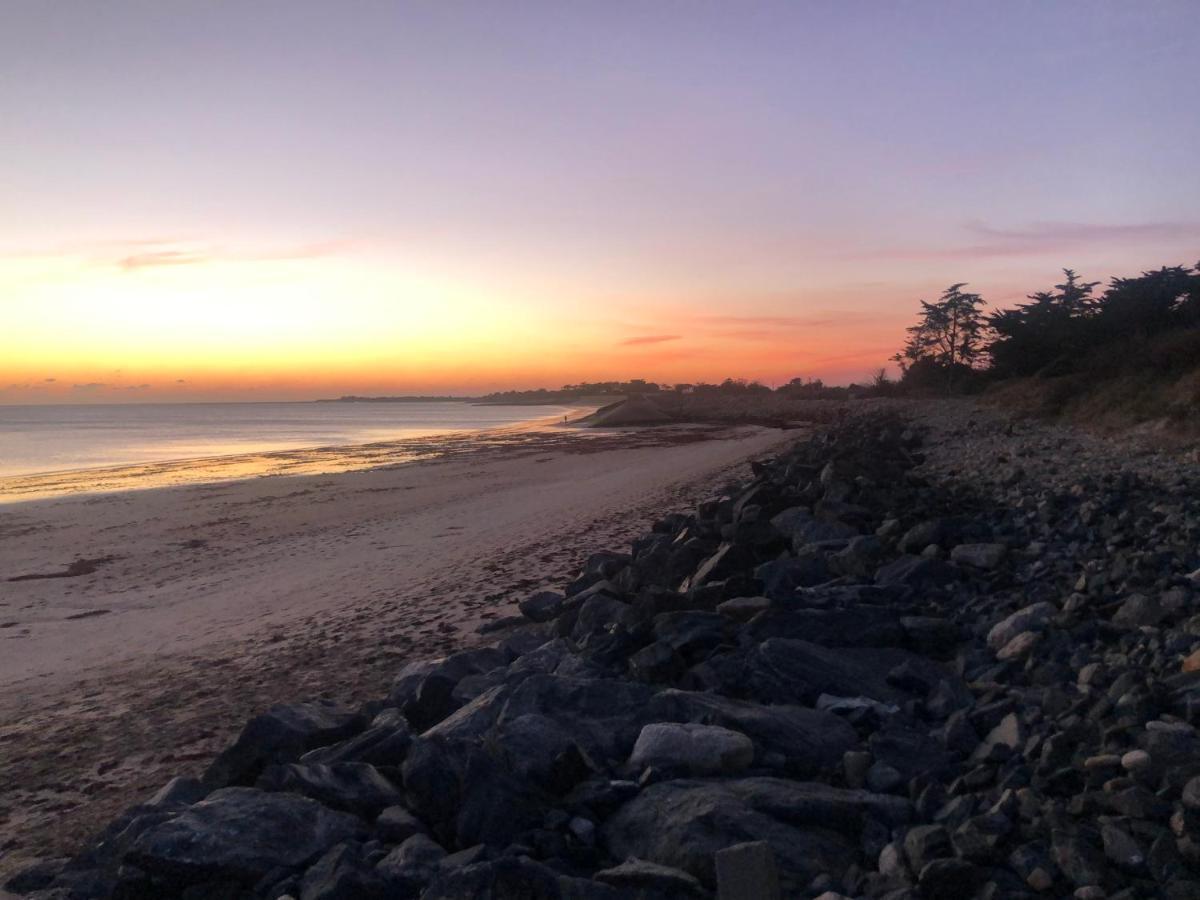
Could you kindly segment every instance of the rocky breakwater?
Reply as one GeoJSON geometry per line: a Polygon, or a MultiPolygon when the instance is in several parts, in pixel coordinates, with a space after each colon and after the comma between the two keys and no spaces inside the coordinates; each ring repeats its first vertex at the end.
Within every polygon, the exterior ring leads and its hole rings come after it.
{"type": "Polygon", "coordinates": [[[597,552],[563,592],[530,596],[496,646],[406,665],[387,698],[353,711],[320,702],[277,707],[256,718],[200,778],[180,777],[115,821],[78,858],[39,865],[13,878],[7,889],[39,898],[555,898],[839,898],[1200,898],[1200,616],[1196,615],[1200,513],[1188,474],[1164,484],[1124,472],[1069,486],[1070,459],[1025,459],[1023,475],[994,460],[988,478],[947,478],[922,463],[922,430],[879,413],[819,434],[687,514],[668,515],[626,553],[597,552]]]}

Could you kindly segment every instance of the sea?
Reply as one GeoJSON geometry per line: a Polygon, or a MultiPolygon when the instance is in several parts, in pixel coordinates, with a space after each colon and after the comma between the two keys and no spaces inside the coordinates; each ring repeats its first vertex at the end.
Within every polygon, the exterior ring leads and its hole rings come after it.
{"type": "Polygon", "coordinates": [[[567,408],[551,406],[487,406],[451,401],[421,402],[274,402],[0,406],[0,478],[188,460],[315,448],[341,447],[496,428],[567,414],[567,408]]]}

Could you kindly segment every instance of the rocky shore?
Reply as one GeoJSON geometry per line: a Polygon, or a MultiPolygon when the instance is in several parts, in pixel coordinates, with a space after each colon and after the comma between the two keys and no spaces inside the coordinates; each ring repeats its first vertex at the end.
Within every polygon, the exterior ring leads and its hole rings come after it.
{"type": "Polygon", "coordinates": [[[80,856],[26,869],[6,889],[35,898],[425,898],[882,898],[1200,898],[1200,498],[1194,464],[1152,453],[1136,457],[1080,435],[1012,425],[983,411],[958,408],[861,414],[757,465],[751,482],[719,487],[692,512],[667,515],[626,552],[599,551],[561,592],[539,592],[521,603],[522,618],[493,623],[496,645],[405,665],[387,697],[353,710],[322,701],[275,707],[254,719],[199,778],[181,776],[113,822],[80,856]]]}

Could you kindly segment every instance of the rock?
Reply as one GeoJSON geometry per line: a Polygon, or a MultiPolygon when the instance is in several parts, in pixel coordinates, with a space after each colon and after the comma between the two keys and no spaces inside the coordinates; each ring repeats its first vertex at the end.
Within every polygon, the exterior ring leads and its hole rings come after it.
{"type": "Polygon", "coordinates": [[[842,697],[865,696],[885,703],[903,701],[908,695],[887,683],[887,674],[894,667],[911,656],[904,651],[892,649],[827,648],[805,641],[773,638],[762,643],[749,658],[745,689],[766,702],[812,704],[822,693],[842,697]]]}
{"type": "Polygon", "coordinates": [[[561,876],[553,870],[529,859],[506,856],[492,861],[482,862],[441,873],[420,896],[422,900],[558,900],[620,900],[623,895],[615,889],[598,882],[561,876]]]}
{"type": "Polygon", "coordinates": [[[299,886],[299,900],[349,900],[354,897],[366,900],[382,900],[386,886],[364,859],[360,848],[355,844],[339,844],[332,848],[304,873],[299,886]]]}
{"type": "Polygon", "coordinates": [[[530,620],[536,622],[546,622],[556,617],[561,611],[565,599],[562,594],[552,591],[539,591],[517,605],[521,613],[530,620]]]}
{"type": "Polygon", "coordinates": [[[904,852],[912,871],[919,872],[929,863],[936,859],[940,859],[954,855],[948,832],[942,825],[921,825],[909,829],[904,838],[903,844],[904,852]]]}
{"type": "Polygon", "coordinates": [[[386,808],[378,816],[375,823],[376,834],[383,840],[389,843],[401,843],[414,834],[426,832],[425,825],[408,810],[402,806],[397,805],[386,808]]]}
{"type": "Polygon", "coordinates": [[[222,878],[250,885],[276,868],[298,868],[317,858],[332,846],[355,836],[363,826],[360,820],[348,814],[330,810],[313,800],[291,794],[271,794],[248,788],[235,787],[217,790],[204,800],[141,833],[126,855],[126,861],[171,883],[197,884],[222,878]]]}
{"type": "Polygon", "coordinates": [[[949,531],[944,520],[937,519],[924,521],[913,526],[901,536],[897,545],[902,553],[918,553],[928,546],[940,544],[949,537],[949,531]]]}
{"type": "Polygon", "coordinates": [[[918,881],[921,891],[921,896],[930,900],[959,900],[959,898],[969,897],[980,880],[979,873],[975,866],[964,860],[951,858],[933,860],[924,866],[918,873],[918,881]]]}
{"type": "Polygon", "coordinates": [[[606,847],[616,859],[635,855],[686,870],[710,888],[715,884],[714,854],[730,845],[751,841],[768,841],[776,855],[784,883],[805,886],[821,871],[838,871],[856,846],[866,814],[889,824],[901,824],[911,816],[910,803],[899,798],[775,778],[758,777],[733,780],[674,780],[651,785],[609,817],[602,829],[606,847]]]}
{"type": "Polygon", "coordinates": [[[775,753],[784,757],[786,769],[797,774],[812,774],[836,765],[844,752],[859,742],[854,729],[837,716],[815,710],[789,705],[767,705],[731,699],[714,694],[672,690],[666,690],[652,697],[645,706],[645,716],[655,722],[697,722],[721,726],[746,735],[766,753],[775,753]]]}
{"type": "Polygon", "coordinates": [[[177,776],[170,781],[147,801],[145,805],[149,807],[168,807],[182,805],[190,805],[200,801],[207,795],[208,791],[198,779],[186,776],[177,776]]]}
{"type": "Polygon", "coordinates": [[[510,770],[522,778],[541,785],[553,793],[562,794],[591,773],[595,765],[565,728],[553,719],[539,714],[529,714],[502,721],[490,734],[490,739],[506,761],[510,770]]]}
{"type": "Polygon", "coordinates": [[[719,900],[777,900],[782,897],[774,851],[766,841],[737,844],[719,851],[715,854],[715,863],[719,900]]]}
{"type": "Polygon", "coordinates": [[[816,518],[808,511],[802,508],[795,507],[783,511],[772,518],[771,523],[790,543],[793,549],[797,551],[808,545],[831,540],[846,540],[858,536],[858,529],[844,523],[816,518]]]}
{"type": "Polygon", "coordinates": [[[696,724],[657,723],[646,725],[641,731],[630,759],[630,766],[641,769],[651,765],[682,771],[695,775],[737,772],[749,766],[754,756],[753,742],[745,735],[721,727],[696,724]]]}
{"type": "Polygon", "coordinates": [[[349,739],[309,751],[299,758],[301,764],[365,763],[377,766],[400,766],[412,741],[412,735],[404,719],[397,715],[398,721],[375,725],[349,739]]]}
{"type": "Polygon", "coordinates": [[[363,763],[340,763],[333,765],[307,765],[295,764],[269,767],[259,779],[256,786],[264,791],[287,791],[310,797],[329,807],[372,818],[385,808],[399,803],[402,799],[401,791],[373,766],[363,763]]]}
{"type": "Polygon", "coordinates": [[[747,621],[770,607],[771,603],[769,598],[761,596],[754,597],[737,597],[718,604],[716,612],[738,621],[747,621]]]}
{"type": "Polygon", "coordinates": [[[975,761],[986,761],[1003,758],[1022,745],[1025,739],[1025,727],[1016,713],[1009,713],[985,737],[973,753],[971,759],[975,761]]]}
{"type": "Polygon", "coordinates": [[[964,565],[977,569],[986,570],[996,569],[1003,561],[1008,553],[1006,545],[999,543],[975,543],[957,545],[951,552],[951,561],[957,564],[964,565]]]}
{"type": "Polygon", "coordinates": [[[626,760],[644,722],[629,713],[644,708],[654,693],[650,686],[628,681],[612,679],[598,680],[550,675],[534,675],[527,678],[514,688],[504,705],[498,720],[501,724],[526,714],[537,713],[555,721],[569,733],[590,758],[599,763],[609,760],[626,760]]]}
{"type": "Polygon", "coordinates": [[[988,646],[995,651],[1002,648],[1022,632],[1041,632],[1059,610],[1052,604],[1047,602],[1039,602],[1021,609],[1002,620],[992,627],[987,636],[988,646]]]}
{"type": "Polygon", "coordinates": [[[907,585],[915,588],[941,586],[951,583],[959,576],[953,567],[937,559],[918,556],[906,555],[880,567],[876,571],[874,579],[876,584],[883,586],[892,586],[907,585]]]}
{"type": "Polygon", "coordinates": [[[1182,662],[1181,671],[1185,673],[1200,671],[1200,647],[1187,656],[1182,662]]]}
{"type": "Polygon", "coordinates": [[[1101,835],[1103,843],[1104,853],[1108,860],[1127,873],[1135,874],[1142,870],[1146,862],[1146,855],[1136,841],[1124,830],[1112,824],[1108,824],[1101,827],[1101,835]]]}
{"type": "Polygon", "coordinates": [[[699,881],[688,873],[676,868],[661,865],[631,856],[618,866],[596,872],[594,879],[634,896],[640,891],[655,891],[670,897],[694,897],[701,898],[707,895],[699,881]]]}
{"type": "Polygon", "coordinates": [[[381,877],[391,884],[411,888],[419,888],[431,881],[438,871],[440,862],[446,857],[446,851],[438,844],[426,835],[419,833],[411,836],[377,863],[376,870],[381,877]]]}
{"type": "Polygon", "coordinates": [[[1140,594],[1135,594],[1124,601],[1112,618],[1113,623],[1123,627],[1132,628],[1157,625],[1166,617],[1167,613],[1156,598],[1150,597],[1140,594]]]}
{"type": "Polygon", "coordinates": [[[999,661],[1017,661],[1025,659],[1033,652],[1040,640],[1041,634],[1036,631],[1024,631],[1014,637],[1009,641],[997,652],[996,656],[999,661]]]}
{"type": "Polygon", "coordinates": [[[272,763],[292,762],[311,749],[342,740],[358,732],[364,724],[357,713],[330,701],[320,701],[276,706],[250,720],[243,729],[235,743],[219,755],[207,769],[202,779],[205,788],[212,789],[234,785],[248,786],[252,784],[266,766],[272,763]]]}

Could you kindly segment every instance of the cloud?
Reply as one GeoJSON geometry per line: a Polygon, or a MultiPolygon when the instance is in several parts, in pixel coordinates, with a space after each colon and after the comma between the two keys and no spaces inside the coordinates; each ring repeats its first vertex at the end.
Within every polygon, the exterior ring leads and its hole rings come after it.
{"type": "Polygon", "coordinates": [[[149,268],[198,264],[208,261],[209,257],[199,253],[175,250],[155,250],[125,256],[117,260],[116,265],[126,271],[134,271],[149,268]]]}
{"type": "Polygon", "coordinates": [[[347,246],[346,241],[324,241],[272,249],[266,248],[237,250],[199,245],[189,246],[180,242],[157,244],[153,241],[134,242],[135,246],[150,248],[119,257],[114,263],[121,269],[129,272],[158,267],[169,267],[219,262],[264,262],[312,259],[330,255],[347,246]]]}
{"type": "Polygon", "coordinates": [[[178,378],[179,379],[175,379],[175,383],[178,384],[185,384],[187,383],[186,379],[178,378]]]}
{"type": "Polygon", "coordinates": [[[96,382],[90,382],[88,383],[77,383],[72,385],[74,390],[89,391],[101,389],[108,387],[106,383],[96,382]]]}
{"type": "Polygon", "coordinates": [[[121,389],[126,390],[142,390],[147,389],[151,387],[151,385],[147,383],[141,383],[143,384],[125,386],[121,389]]]}
{"type": "Polygon", "coordinates": [[[934,248],[912,247],[852,254],[857,257],[908,259],[971,259],[1031,256],[1065,252],[1094,245],[1177,240],[1194,240],[1200,238],[1200,222],[1159,222],[1118,224],[1067,222],[1033,222],[1022,227],[998,228],[979,222],[968,222],[963,230],[976,241],[965,246],[934,248]]]}
{"type": "Polygon", "coordinates": [[[648,335],[630,338],[619,342],[623,346],[629,346],[657,344],[681,339],[682,335],[648,335]]]}
{"type": "Polygon", "coordinates": [[[48,377],[44,379],[43,379],[45,383],[55,383],[58,379],[54,377],[48,377]]]}

